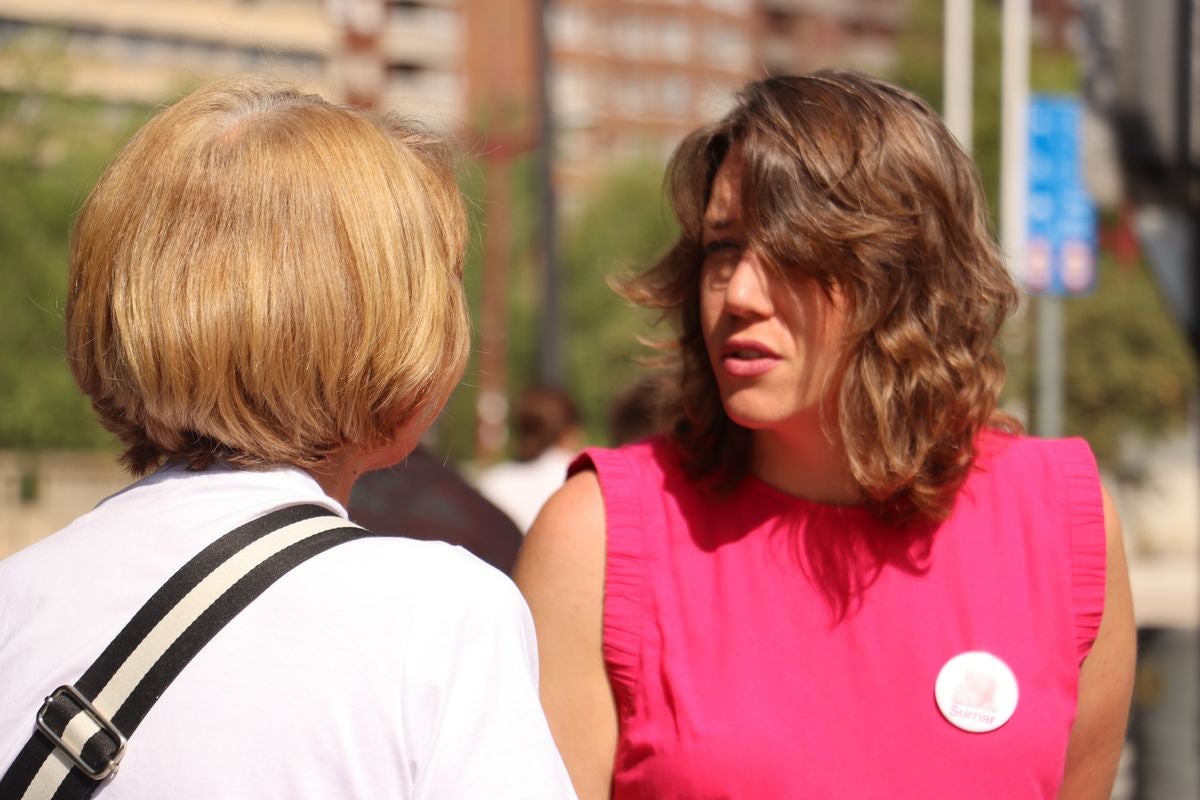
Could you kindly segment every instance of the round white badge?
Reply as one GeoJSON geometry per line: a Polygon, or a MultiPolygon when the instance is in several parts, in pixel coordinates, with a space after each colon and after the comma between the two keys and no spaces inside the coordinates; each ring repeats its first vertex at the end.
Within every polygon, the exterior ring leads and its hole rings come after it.
{"type": "Polygon", "coordinates": [[[1018,701],[1018,687],[1015,675],[1005,662],[993,654],[982,651],[967,651],[954,656],[941,669],[935,682],[935,698],[942,715],[952,724],[965,731],[979,733],[994,731],[1005,724],[1015,712],[1018,701]]]}

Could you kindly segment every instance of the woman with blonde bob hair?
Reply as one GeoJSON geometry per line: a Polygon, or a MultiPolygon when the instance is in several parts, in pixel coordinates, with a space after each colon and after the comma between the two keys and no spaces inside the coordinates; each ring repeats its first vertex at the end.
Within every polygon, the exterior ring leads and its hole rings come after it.
{"type": "MultiPolygon", "coordinates": [[[[258,78],[203,87],[150,120],[114,159],[83,206],[73,230],[66,318],[69,364],[103,423],[124,444],[123,462],[140,480],[57,533],[0,563],[0,772],[16,761],[47,691],[72,684],[171,574],[212,550],[222,535],[281,509],[312,508],[347,527],[345,505],[358,474],[401,461],[442,408],[468,357],[469,327],[462,283],[466,220],[445,144],[410,121],[346,108],[258,78]]],[[[104,797],[559,797],[573,794],[538,703],[536,651],[528,608],[504,576],[455,547],[397,537],[359,537],[298,564],[232,619],[184,668],[145,717],[104,797]]],[[[94,703],[120,729],[129,715],[108,706],[116,676],[94,703]]],[[[29,784],[32,797],[48,778],[48,763],[29,784]]]]}
{"type": "Polygon", "coordinates": [[[542,654],[542,698],[580,797],[929,798],[1107,798],[1120,752],[1133,670],[1133,626],[1119,524],[1086,443],[1029,439],[996,405],[1005,370],[994,341],[1019,296],[991,235],[975,168],[936,115],[913,93],[852,71],[826,71],[749,83],[724,119],[689,134],[672,156],[666,184],[680,227],[679,239],[657,264],[622,283],[625,296],[673,321],[675,333],[659,363],[670,367],[675,424],[667,435],[615,450],[586,450],[528,535],[514,573],[534,612],[542,654]]]}

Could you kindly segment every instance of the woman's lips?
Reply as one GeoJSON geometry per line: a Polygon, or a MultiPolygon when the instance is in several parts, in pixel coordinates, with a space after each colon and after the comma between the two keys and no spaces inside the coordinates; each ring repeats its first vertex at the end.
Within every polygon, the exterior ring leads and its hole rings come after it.
{"type": "Polygon", "coordinates": [[[731,340],[722,347],[720,354],[720,361],[724,370],[733,377],[745,378],[758,377],[768,372],[780,363],[781,357],[773,351],[758,342],[731,340]]]}

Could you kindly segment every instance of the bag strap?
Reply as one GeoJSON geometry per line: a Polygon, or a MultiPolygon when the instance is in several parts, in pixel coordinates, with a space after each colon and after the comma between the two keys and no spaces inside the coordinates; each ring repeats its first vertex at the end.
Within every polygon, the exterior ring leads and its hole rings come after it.
{"type": "Polygon", "coordinates": [[[225,534],[181,567],[144,605],[74,685],[61,686],[48,697],[36,716],[37,729],[0,780],[0,800],[61,800],[90,797],[104,779],[116,772],[130,737],[158,698],[209,640],[237,614],[290,569],[335,545],[374,534],[320,506],[300,504],[271,512],[225,534]]]}

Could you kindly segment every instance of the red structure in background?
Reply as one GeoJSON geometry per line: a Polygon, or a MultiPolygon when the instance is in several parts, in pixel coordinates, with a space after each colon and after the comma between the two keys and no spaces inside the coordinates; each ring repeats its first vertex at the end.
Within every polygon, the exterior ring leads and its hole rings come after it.
{"type": "Polygon", "coordinates": [[[514,162],[534,147],[537,124],[536,18],[540,5],[529,1],[498,3],[491,0],[463,0],[463,18],[465,30],[464,68],[466,79],[466,126],[481,148],[485,182],[483,240],[483,292],[480,326],[480,366],[476,418],[476,459],[483,464],[497,459],[505,443],[507,415],[508,303],[507,295],[513,247],[511,212],[514,162]]]}

